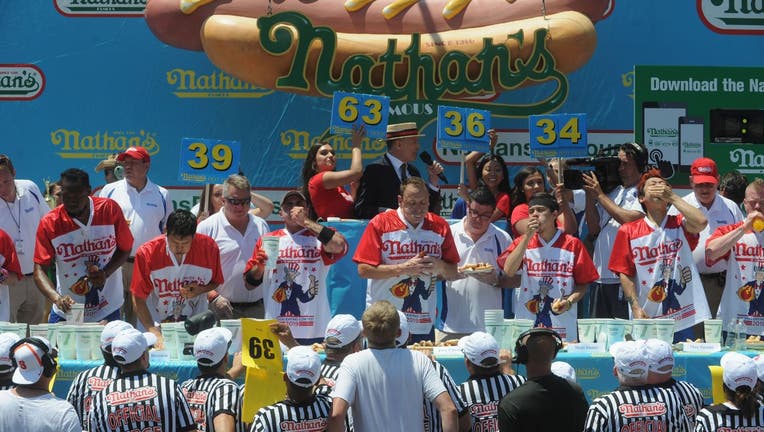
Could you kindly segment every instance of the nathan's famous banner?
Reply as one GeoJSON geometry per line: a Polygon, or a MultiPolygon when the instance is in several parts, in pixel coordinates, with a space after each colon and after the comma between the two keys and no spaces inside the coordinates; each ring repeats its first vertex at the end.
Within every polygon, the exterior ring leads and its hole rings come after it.
{"type": "MultiPolygon", "coordinates": [[[[528,155],[527,115],[551,113],[587,113],[590,154],[632,138],[634,127],[634,65],[759,67],[764,49],[761,3],[750,0],[699,0],[693,2],[582,0],[423,0],[281,1],[255,0],[150,0],[56,0],[47,2],[0,2],[0,152],[12,156],[19,178],[30,178],[42,186],[45,179],[55,180],[64,168],[81,167],[91,173],[94,187],[104,182],[93,170],[100,159],[133,145],[144,145],[152,155],[151,180],[172,188],[173,200],[179,208],[192,205],[200,185],[178,181],[181,141],[187,137],[241,142],[239,167],[257,189],[278,200],[286,189],[300,185],[300,169],[308,148],[326,132],[331,116],[331,95],[337,90],[390,96],[390,122],[415,120],[426,135],[421,144],[445,165],[450,186],[444,195],[444,211],[449,212],[459,174],[459,155],[434,146],[438,105],[486,109],[492,113],[491,125],[499,131],[498,151],[514,173],[522,165],[538,163],[528,155]]],[[[341,168],[350,161],[349,137],[335,136],[329,139],[338,151],[341,168]]],[[[365,161],[384,154],[384,143],[367,139],[362,146],[365,161]]]]}

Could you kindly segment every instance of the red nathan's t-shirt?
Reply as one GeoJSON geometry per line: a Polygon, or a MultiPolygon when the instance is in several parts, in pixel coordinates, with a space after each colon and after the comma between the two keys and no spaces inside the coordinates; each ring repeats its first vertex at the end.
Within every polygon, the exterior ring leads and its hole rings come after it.
{"type": "Polygon", "coordinates": [[[326,172],[322,172],[313,176],[310,180],[308,186],[312,205],[318,217],[325,219],[329,217],[349,218],[353,218],[353,198],[345,189],[339,186],[335,188],[329,189],[324,188],[323,183],[323,177],[326,172]]]}

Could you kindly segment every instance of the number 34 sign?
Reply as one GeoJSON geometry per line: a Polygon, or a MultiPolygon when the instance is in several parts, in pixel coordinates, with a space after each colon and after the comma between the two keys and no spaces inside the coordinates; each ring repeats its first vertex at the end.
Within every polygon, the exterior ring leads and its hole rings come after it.
{"type": "Polygon", "coordinates": [[[537,158],[570,157],[584,157],[588,155],[587,140],[586,114],[553,114],[529,116],[530,148],[533,156],[537,158]]]}
{"type": "Polygon", "coordinates": [[[207,183],[222,183],[229,175],[238,173],[240,157],[240,143],[236,141],[227,141],[210,139],[188,138],[183,138],[181,146],[179,174],[179,180],[190,182],[207,183]]]}

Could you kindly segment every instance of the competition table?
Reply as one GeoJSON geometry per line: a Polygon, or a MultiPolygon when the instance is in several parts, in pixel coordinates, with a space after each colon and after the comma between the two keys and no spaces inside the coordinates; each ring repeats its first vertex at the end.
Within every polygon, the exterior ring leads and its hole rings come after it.
{"type": "MultiPolygon", "coordinates": [[[[589,401],[616,388],[618,384],[613,374],[613,359],[608,353],[596,354],[559,352],[557,360],[568,362],[575,368],[578,382],[582,387],[589,401]]],[[[701,354],[677,352],[675,356],[675,366],[673,375],[676,379],[691,382],[701,390],[707,404],[711,404],[711,378],[708,366],[719,365],[719,361],[724,352],[701,354]]],[[[194,361],[153,361],[149,371],[174,379],[180,383],[197,375],[198,370],[194,361]]],[[[90,361],[73,361],[61,360],[61,370],[56,378],[54,393],[64,399],[72,381],[79,372],[99,365],[102,362],[90,361]]],[[[465,381],[468,377],[463,357],[445,356],[437,358],[449,371],[457,384],[465,381]]],[[[524,375],[524,367],[515,365],[519,374],[524,375]]],[[[754,356],[759,352],[745,351],[745,355],[754,356]]]]}

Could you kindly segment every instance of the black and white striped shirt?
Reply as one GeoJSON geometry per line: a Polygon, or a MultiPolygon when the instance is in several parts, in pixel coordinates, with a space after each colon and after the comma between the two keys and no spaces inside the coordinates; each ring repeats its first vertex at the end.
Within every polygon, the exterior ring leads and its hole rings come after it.
{"type": "Polygon", "coordinates": [[[16,386],[12,381],[12,374],[10,374],[7,379],[0,380],[0,391],[5,390],[9,390],[15,387],[16,386]]]}
{"type": "Polygon", "coordinates": [[[658,386],[649,386],[635,387],[623,386],[610,393],[595,399],[590,406],[586,418],[584,432],[656,431],[684,431],[686,426],[683,420],[681,403],[674,392],[658,386]]]}
{"type": "Polygon", "coordinates": [[[322,362],[321,369],[321,375],[324,379],[329,387],[333,388],[337,378],[342,361],[336,361],[327,359],[322,362]]]}
{"type": "Polygon", "coordinates": [[[686,431],[693,431],[695,426],[695,418],[704,406],[704,399],[700,390],[689,382],[671,379],[661,385],[663,387],[672,390],[677,396],[682,406],[682,413],[686,426],[686,431]]]}
{"type": "MultiPolygon", "coordinates": [[[[432,362],[434,367],[445,387],[454,404],[459,415],[462,415],[466,407],[465,403],[461,396],[459,389],[448,371],[443,365],[438,362],[433,360],[432,362]]],[[[439,412],[433,403],[426,399],[424,401],[424,432],[442,432],[442,420],[439,412]]]]}
{"type": "Polygon", "coordinates": [[[502,398],[525,382],[525,378],[517,375],[509,375],[500,373],[492,376],[483,377],[473,376],[459,386],[461,396],[470,415],[472,423],[472,431],[498,431],[498,405],[502,398]]]}
{"type": "Polygon", "coordinates": [[[238,384],[226,377],[221,375],[205,375],[186,381],[181,385],[181,390],[189,405],[198,430],[202,432],[214,432],[214,418],[220,414],[228,414],[234,417],[237,432],[241,431],[240,413],[238,413],[240,396],[238,384]]]}
{"type": "Polygon", "coordinates": [[[759,406],[757,411],[753,418],[747,418],[743,417],[739,410],[731,408],[723,404],[702,408],[696,419],[694,432],[751,432],[764,431],[764,406],[759,406]]]}
{"type": "Polygon", "coordinates": [[[73,405],[76,412],[79,418],[83,429],[87,430],[90,426],[88,414],[90,409],[93,396],[107,387],[119,375],[119,367],[104,364],[81,372],[75,377],[69,389],[66,400],[73,405]]]}
{"type": "Polygon", "coordinates": [[[196,426],[187,402],[175,381],[143,370],[121,375],[94,397],[90,413],[90,431],[128,432],[149,430],[153,432],[171,432],[196,430],[196,426]]]}
{"type": "Polygon", "coordinates": [[[317,393],[311,403],[298,405],[288,400],[283,401],[260,409],[255,416],[251,432],[309,431],[322,431],[326,429],[332,408],[332,400],[329,396],[317,393]]]}

